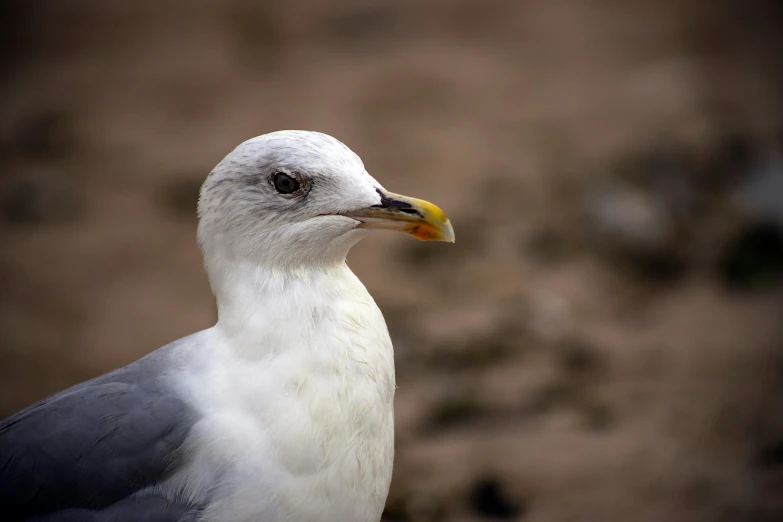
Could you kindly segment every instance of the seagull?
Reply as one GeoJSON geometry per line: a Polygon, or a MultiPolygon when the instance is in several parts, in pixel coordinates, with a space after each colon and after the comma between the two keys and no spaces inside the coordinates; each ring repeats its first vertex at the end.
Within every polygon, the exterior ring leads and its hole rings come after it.
{"type": "Polygon", "coordinates": [[[7,521],[70,522],[377,522],[381,516],[390,485],[394,452],[393,405],[395,378],[392,344],[382,314],[365,287],[346,265],[346,253],[373,228],[401,231],[421,240],[454,242],[454,231],[444,212],[429,202],[388,192],[368,174],[360,158],[339,140],[319,132],[277,131],[245,141],[223,159],[205,179],[198,202],[198,239],[219,315],[215,326],[170,343],[129,365],[60,392],[0,422],[0,519],[7,521]]]}

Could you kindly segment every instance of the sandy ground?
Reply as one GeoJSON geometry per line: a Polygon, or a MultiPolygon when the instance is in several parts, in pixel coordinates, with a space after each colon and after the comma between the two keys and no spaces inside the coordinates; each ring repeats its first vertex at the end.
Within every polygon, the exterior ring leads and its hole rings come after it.
{"type": "Polygon", "coordinates": [[[195,242],[195,202],[200,182],[225,153],[247,137],[282,128],[316,129],[337,136],[362,156],[370,172],[391,190],[435,201],[453,218],[458,240],[455,246],[423,244],[387,233],[371,237],[354,250],[348,260],[384,310],[395,343],[399,384],[397,404],[398,454],[386,520],[404,521],[510,519],[533,521],[771,521],[783,518],[783,364],[780,285],[774,277],[782,263],[775,231],[761,230],[761,254],[732,254],[759,216],[736,203],[736,195],[781,143],[781,14],[774,2],[555,0],[274,2],[181,0],[43,2],[41,6],[16,0],[2,6],[4,45],[0,83],[0,333],[0,413],[8,413],[73,383],[130,362],[167,342],[212,324],[216,313],[195,242]]]}

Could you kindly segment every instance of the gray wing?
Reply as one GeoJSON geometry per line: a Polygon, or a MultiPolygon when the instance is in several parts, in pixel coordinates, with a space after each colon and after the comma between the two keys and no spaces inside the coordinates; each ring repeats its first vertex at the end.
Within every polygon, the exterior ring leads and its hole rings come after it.
{"type": "Polygon", "coordinates": [[[164,388],[160,382],[158,366],[165,361],[161,354],[154,353],[132,365],[58,393],[0,422],[0,510],[3,520],[24,520],[38,518],[43,521],[90,520],[137,520],[162,521],[186,519],[175,514],[186,507],[165,502],[153,496],[146,498],[137,495],[140,491],[163,480],[177,468],[182,459],[180,448],[193,422],[193,413],[179,397],[164,388]],[[167,511],[180,518],[161,518],[167,511]],[[154,509],[147,516],[146,509],[154,509]]]}
{"type": "Polygon", "coordinates": [[[197,522],[202,511],[184,503],[172,503],[159,495],[145,495],[129,497],[103,509],[95,510],[90,509],[74,508],[58,511],[48,515],[36,516],[26,519],[26,522],[197,522]]]}

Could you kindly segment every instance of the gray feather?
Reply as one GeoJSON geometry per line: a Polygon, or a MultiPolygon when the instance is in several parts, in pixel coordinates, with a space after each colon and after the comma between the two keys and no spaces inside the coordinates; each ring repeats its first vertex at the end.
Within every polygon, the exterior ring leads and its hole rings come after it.
{"type": "Polygon", "coordinates": [[[160,496],[134,496],[122,500],[104,509],[94,510],[77,508],[63,510],[47,515],[27,519],[27,522],[195,522],[201,513],[200,509],[180,503],[173,503],[160,496]]]}
{"type": "Polygon", "coordinates": [[[169,353],[179,340],[128,366],[58,393],[0,422],[0,512],[5,520],[25,520],[35,516],[48,516],[40,520],[72,520],[78,512],[78,520],[135,520],[166,521],[179,519],[148,517],[118,518],[114,515],[122,509],[142,509],[153,501],[132,495],[163,480],[177,469],[181,460],[180,448],[194,421],[194,411],[166,386],[161,377],[170,359],[169,353]]]}

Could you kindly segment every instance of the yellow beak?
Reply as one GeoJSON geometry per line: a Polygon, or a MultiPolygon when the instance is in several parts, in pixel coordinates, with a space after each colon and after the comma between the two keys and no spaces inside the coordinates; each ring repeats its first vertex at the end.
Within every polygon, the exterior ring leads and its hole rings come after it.
{"type": "Polygon", "coordinates": [[[377,190],[381,197],[381,203],[367,208],[342,214],[361,222],[358,228],[370,228],[403,231],[422,241],[440,241],[454,243],[455,237],[453,228],[448,218],[440,208],[429,202],[384,191],[377,190]]]}

